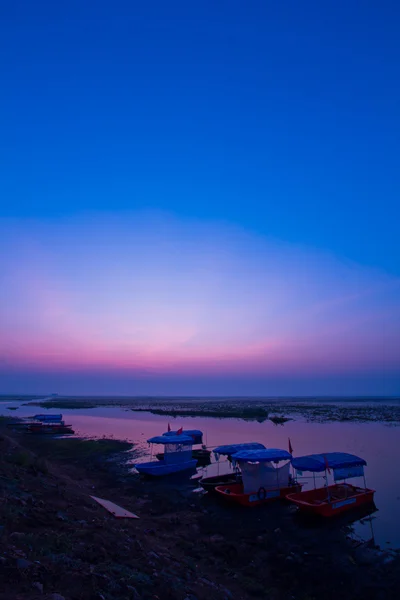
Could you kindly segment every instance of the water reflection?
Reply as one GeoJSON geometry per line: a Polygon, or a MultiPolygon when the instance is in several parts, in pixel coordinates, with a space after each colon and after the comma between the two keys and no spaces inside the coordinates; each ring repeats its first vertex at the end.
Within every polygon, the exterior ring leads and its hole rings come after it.
{"type": "MultiPolygon", "coordinates": [[[[288,448],[288,437],[290,437],[294,456],[318,452],[342,451],[358,455],[366,459],[368,465],[365,470],[368,486],[376,489],[375,502],[379,510],[373,516],[373,526],[376,543],[383,548],[400,548],[400,481],[397,475],[397,460],[400,459],[399,438],[399,429],[378,423],[309,423],[299,420],[289,421],[281,428],[268,421],[261,423],[254,421],[249,422],[237,419],[189,418],[174,419],[142,412],[138,413],[126,409],[99,407],[94,409],[70,410],[62,410],[63,414],[78,435],[115,437],[135,442],[143,451],[145,460],[149,460],[150,452],[146,440],[165,431],[169,420],[173,429],[177,429],[180,425],[187,429],[201,429],[204,433],[204,441],[208,447],[224,444],[247,442],[259,442],[268,447],[288,448]]],[[[7,411],[8,403],[0,403],[0,415],[20,417],[33,415],[32,407],[21,406],[16,412],[7,411]]],[[[352,525],[355,534],[365,539],[369,536],[370,521],[362,519],[352,525]]],[[[202,471],[209,475],[221,474],[230,470],[229,462],[220,462],[212,464],[202,471]]]]}

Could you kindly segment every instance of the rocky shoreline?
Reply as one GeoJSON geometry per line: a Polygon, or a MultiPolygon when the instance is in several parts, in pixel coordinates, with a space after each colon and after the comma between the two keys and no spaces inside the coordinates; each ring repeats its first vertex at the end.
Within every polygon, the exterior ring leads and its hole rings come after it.
{"type": "Polygon", "coordinates": [[[296,519],[291,506],[277,504],[250,510],[226,506],[206,496],[194,493],[195,482],[144,481],[130,473],[126,463],[127,451],[134,457],[135,450],[102,441],[88,450],[71,440],[39,439],[10,432],[3,421],[0,427],[0,484],[2,501],[0,505],[0,599],[105,600],[169,599],[174,600],[246,600],[252,598],[315,600],[320,598],[385,599],[398,598],[400,593],[400,559],[394,554],[388,554],[364,545],[354,546],[338,523],[310,528],[296,519]],[[90,499],[91,494],[108,499],[139,515],[140,520],[116,519],[90,499]]]}

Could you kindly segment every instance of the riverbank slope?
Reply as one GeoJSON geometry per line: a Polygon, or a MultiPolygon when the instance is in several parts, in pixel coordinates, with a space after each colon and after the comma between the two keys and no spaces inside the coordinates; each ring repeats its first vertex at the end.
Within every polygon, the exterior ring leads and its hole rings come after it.
{"type": "Polygon", "coordinates": [[[336,524],[310,529],[297,522],[290,506],[276,504],[253,510],[227,507],[210,498],[193,493],[194,483],[145,482],[130,474],[122,461],[128,448],[104,444],[87,451],[73,440],[40,439],[11,432],[0,424],[0,484],[1,488],[0,519],[0,600],[52,598],[52,594],[58,594],[67,600],[145,600],[149,599],[172,600],[248,600],[252,598],[267,598],[271,600],[364,599],[390,599],[400,597],[400,560],[363,546],[355,548],[336,524]],[[91,494],[108,499],[139,515],[139,520],[117,520],[91,499],[91,494]]]}

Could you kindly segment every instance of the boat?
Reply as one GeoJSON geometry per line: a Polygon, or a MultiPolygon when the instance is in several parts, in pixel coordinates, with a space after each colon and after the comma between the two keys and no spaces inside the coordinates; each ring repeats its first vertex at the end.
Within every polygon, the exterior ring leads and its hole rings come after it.
{"type": "Polygon", "coordinates": [[[34,416],[33,415],[33,419],[37,421],[48,422],[58,422],[62,421],[62,414],[38,414],[34,416]]]}
{"type": "MultiPolygon", "coordinates": [[[[221,485],[239,483],[243,480],[240,472],[236,467],[234,472],[208,477],[202,477],[199,482],[202,488],[213,495],[215,492],[215,488],[221,485]]],[[[220,456],[226,456],[230,463],[232,455],[242,450],[250,450],[265,449],[265,445],[258,443],[240,443],[236,444],[222,445],[214,448],[213,452],[217,463],[219,460],[220,456]]]]}
{"type": "MultiPolygon", "coordinates": [[[[198,461],[198,466],[208,466],[211,462],[211,451],[207,449],[205,445],[203,445],[203,432],[200,430],[184,430],[182,429],[177,431],[166,431],[163,435],[167,436],[183,434],[183,435],[191,437],[193,440],[193,445],[202,445],[202,448],[196,448],[192,450],[192,457],[198,461]]],[[[164,460],[164,453],[158,453],[155,457],[159,460],[164,460]]]]}
{"type": "Polygon", "coordinates": [[[300,476],[304,471],[314,473],[324,473],[325,486],[301,492],[288,495],[288,500],[295,504],[301,513],[325,517],[332,517],[368,504],[372,504],[375,491],[366,487],[364,468],[367,464],[365,460],[352,454],[335,452],[331,453],[310,455],[295,458],[292,462],[294,468],[300,476]],[[362,476],[364,480],[364,488],[350,484],[345,480],[362,476]],[[334,484],[328,485],[328,474],[333,471],[334,484]]]}
{"type": "Polygon", "coordinates": [[[31,420],[19,420],[21,421],[12,422],[7,424],[7,427],[26,433],[34,433],[59,435],[64,434],[73,434],[74,432],[70,425],[66,425],[64,421],[54,422],[42,422],[31,420]]]}
{"type": "Polygon", "coordinates": [[[146,441],[150,444],[160,444],[164,445],[165,451],[163,460],[146,462],[147,463],[137,463],[134,465],[137,471],[144,476],[153,477],[159,477],[187,471],[192,471],[196,468],[197,460],[192,458],[192,450],[193,438],[182,434],[177,435],[165,435],[152,437],[146,441]]]}
{"type": "Polygon", "coordinates": [[[285,497],[290,493],[300,491],[302,486],[289,474],[292,456],[287,450],[275,449],[259,449],[257,450],[242,450],[232,456],[233,463],[238,464],[242,474],[242,482],[221,485],[216,487],[215,491],[227,501],[249,507],[261,505],[285,497]],[[281,462],[285,462],[283,466],[277,466],[281,462]]]}
{"type": "Polygon", "coordinates": [[[26,432],[36,434],[43,434],[60,435],[73,434],[74,432],[70,425],[66,425],[63,421],[59,423],[39,423],[41,422],[27,424],[25,430],[26,432]]]}
{"type": "Polygon", "coordinates": [[[52,427],[60,427],[65,426],[65,422],[64,420],[58,421],[52,422],[54,421],[40,421],[34,420],[28,424],[33,425],[39,427],[43,426],[52,427]]]}

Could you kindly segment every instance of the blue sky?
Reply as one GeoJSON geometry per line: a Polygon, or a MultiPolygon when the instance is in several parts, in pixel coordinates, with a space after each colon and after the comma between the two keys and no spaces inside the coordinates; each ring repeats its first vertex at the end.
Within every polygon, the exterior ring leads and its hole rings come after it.
{"type": "MultiPolygon", "coordinates": [[[[134,1],[53,3],[55,2],[14,2],[0,8],[0,72],[3,90],[0,99],[0,218],[5,231],[25,231],[41,222],[44,244],[49,232],[79,221],[120,218],[142,212],[188,223],[211,224],[223,233],[232,226],[281,247],[284,243],[311,256],[318,255],[346,264],[391,278],[395,288],[400,274],[399,197],[400,121],[399,44],[398,29],[400,6],[397,2],[246,2],[134,1]]],[[[71,262],[79,259],[66,247],[71,262]]],[[[15,247],[11,245],[4,251],[9,257],[15,247]]],[[[338,267],[331,279],[337,282],[338,267]]]]}

